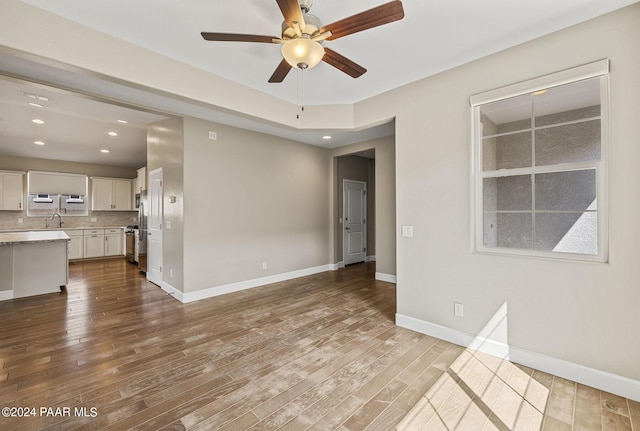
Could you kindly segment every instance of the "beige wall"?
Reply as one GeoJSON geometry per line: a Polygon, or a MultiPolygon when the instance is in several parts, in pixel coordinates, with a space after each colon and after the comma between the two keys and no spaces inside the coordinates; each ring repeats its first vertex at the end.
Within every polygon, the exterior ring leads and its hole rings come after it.
{"type": "Polygon", "coordinates": [[[185,293],[328,264],[328,237],[329,191],[328,150],[253,132],[186,117],[185,122],[184,171],[184,231],[185,293]],[[217,141],[208,140],[209,130],[217,132],[217,141]],[[262,269],[262,262],[267,262],[267,269],[262,269]]]}
{"type": "Polygon", "coordinates": [[[150,124],[147,129],[147,174],[162,167],[163,179],[163,206],[164,210],[163,231],[163,281],[172,287],[180,291],[184,291],[184,202],[183,198],[184,182],[184,171],[183,167],[184,159],[184,123],[182,119],[174,118],[150,124]],[[175,202],[171,202],[171,196],[176,196],[175,202]]]}
{"type": "Polygon", "coordinates": [[[362,107],[373,114],[384,115],[391,109],[396,111],[397,225],[414,225],[414,238],[398,237],[398,313],[409,318],[469,334],[478,334],[503,304],[508,305],[508,343],[513,348],[544,355],[640,381],[640,344],[634,338],[640,331],[637,311],[640,306],[640,248],[636,239],[640,237],[640,193],[636,192],[640,177],[637,167],[640,156],[639,135],[640,91],[638,73],[640,69],[640,3],[630,7],[440,74],[365,102],[362,107]],[[477,254],[471,253],[471,190],[470,95],[595,61],[610,58],[610,144],[609,195],[610,263],[588,263],[477,254]],[[464,303],[465,318],[454,317],[453,301],[464,303]]]}
{"type": "Polygon", "coordinates": [[[32,170],[69,173],[84,174],[91,176],[132,179],[137,177],[137,170],[134,168],[106,165],[43,159],[8,156],[3,155],[0,158],[0,170],[10,170],[25,171],[32,170]]]}

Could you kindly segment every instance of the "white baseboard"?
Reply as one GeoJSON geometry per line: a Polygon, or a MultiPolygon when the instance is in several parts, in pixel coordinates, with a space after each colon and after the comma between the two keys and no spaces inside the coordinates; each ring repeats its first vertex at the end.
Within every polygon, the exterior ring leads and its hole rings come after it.
{"type": "Polygon", "coordinates": [[[510,346],[504,343],[487,339],[483,339],[467,333],[400,314],[396,314],[396,324],[402,327],[489,354],[535,369],[627,398],[640,402],[640,381],[633,380],[628,378],[566,361],[541,354],[510,346]]]}
{"type": "Polygon", "coordinates": [[[340,262],[333,264],[329,264],[329,266],[330,270],[334,271],[345,267],[344,261],[340,261],[340,262]]]}
{"type": "Polygon", "coordinates": [[[285,273],[268,276],[255,279],[238,282],[225,285],[217,286],[193,292],[185,293],[181,294],[181,298],[175,297],[184,303],[187,303],[243,290],[292,279],[315,274],[332,270],[332,265],[328,264],[315,267],[308,268],[285,273]]]}
{"type": "Polygon", "coordinates": [[[2,290],[4,291],[0,291],[0,301],[13,299],[13,290],[2,290]]]}
{"type": "Polygon", "coordinates": [[[175,298],[176,299],[184,303],[184,296],[185,294],[169,284],[163,281],[159,287],[164,291],[175,298]]]}
{"type": "Polygon", "coordinates": [[[396,275],[387,274],[379,272],[375,272],[375,279],[381,281],[383,281],[396,284],[397,280],[396,275]]]}
{"type": "Polygon", "coordinates": [[[374,255],[369,255],[371,256],[366,256],[365,258],[365,262],[371,262],[376,261],[376,256],[374,255]]]}

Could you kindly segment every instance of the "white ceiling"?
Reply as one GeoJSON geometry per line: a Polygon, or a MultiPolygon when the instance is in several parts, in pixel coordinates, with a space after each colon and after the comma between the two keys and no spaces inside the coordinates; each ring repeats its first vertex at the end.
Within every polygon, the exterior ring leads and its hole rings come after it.
{"type": "Polygon", "coordinates": [[[2,111],[0,118],[0,154],[22,157],[34,157],[46,159],[62,159],[72,161],[136,167],[144,166],[146,158],[146,125],[167,117],[106,103],[48,86],[37,85],[17,80],[0,79],[0,104],[2,111]],[[41,120],[45,124],[34,124],[33,119],[41,120]],[[118,133],[116,137],[109,136],[109,132],[118,133]],[[37,146],[36,141],[45,144],[37,146]],[[123,125],[118,120],[128,122],[123,125]]]}
{"type": "MultiPolygon", "coordinates": [[[[21,0],[27,3],[125,40],[290,102],[307,105],[354,103],[378,94],[633,3],[639,0],[484,0],[404,0],[405,19],[325,43],[329,47],[368,69],[362,77],[354,79],[324,63],[304,72],[292,71],[282,84],[268,84],[268,79],[281,59],[278,45],[261,43],[207,42],[200,35],[201,31],[245,33],[279,37],[282,17],[275,0],[235,0],[231,2],[208,0],[103,0],[96,2],[81,0],[21,0]]],[[[364,131],[296,131],[216,111],[212,109],[141,92],[136,93],[117,84],[104,82],[95,77],[76,76],[69,82],[68,73],[0,53],[0,73],[18,75],[154,108],[159,111],[193,116],[323,146],[333,147],[393,133],[393,123],[364,131]],[[331,134],[335,139],[326,142],[321,139],[322,134],[331,134]]],[[[386,0],[314,0],[311,12],[326,24],[385,3],[386,0]]],[[[31,127],[6,126],[7,120],[14,122],[14,117],[6,115],[9,106],[2,100],[0,115],[0,152],[6,154],[10,146],[25,146],[35,139],[31,127]],[[6,130],[21,138],[7,143],[6,130]]],[[[79,100],[76,109],[64,108],[74,121],[85,121],[97,129],[106,127],[104,113],[90,120],[79,100]]],[[[69,159],[80,152],[70,145],[54,150],[52,158],[69,159]]],[[[70,141],[79,136],[80,127],[67,128],[68,139],[61,135],[55,140],[70,141]]],[[[45,151],[29,147],[21,149],[28,157],[45,151]]],[[[138,154],[147,143],[143,142],[121,144],[137,148],[138,154]]],[[[86,139],[96,149],[105,142],[86,139]]],[[[138,123],[154,119],[145,115],[138,117],[138,123]]],[[[9,82],[0,79],[0,87],[9,82]]]]}

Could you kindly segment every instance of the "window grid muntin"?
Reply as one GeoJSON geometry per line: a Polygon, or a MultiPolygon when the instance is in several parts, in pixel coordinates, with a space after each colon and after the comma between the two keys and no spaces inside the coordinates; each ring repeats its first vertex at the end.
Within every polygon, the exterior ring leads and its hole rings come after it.
{"type": "MultiPolygon", "coordinates": [[[[605,170],[608,148],[608,73],[602,73],[573,80],[560,82],[557,86],[549,85],[547,89],[591,79],[597,79],[600,91],[599,99],[600,115],[587,117],[539,126],[535,124],[536,116],[534,111],[533,96],[531,92],[531,127],[483,136],[482,124],[480,120],[482,107],[487,104],[501,101],[510,97],[497,98],[473,105],[472,113],[474,146],[474,166],[476,214],[473,231],[475,232],[473,249],[476,251],[530,256],[549,257],[556,259],[575,259],[589,261],[606,261],[608,256],[606,246],[608,242],[608,233],[606,229],[606,196],[604,192],[606,184],[605,170]],[[531,208],[532,220],[531,227],[532,249],[521,249],[484,246],[484,230],[485,212],[483,206],[483,179],[518,175],[531,174],[532,210],[531,208]],[[536,221],[535,223],[535,213],[542,214],[595,214],[597,218],[597,255],[548,251],[541,252],[535,250],[536,221]],[[588,122],[598,120],[600,127],[600,160],[569,162],[536,166],[536,131],[568,125],[588,122]],[[563,172],[590,169],[595,170],[596,201],[598,206],[592,210],[588,209],[572,211],[566,210],[535,210],[535,174],[552,172],[563,172]],[[525,132],[531,132],[531,167],[507,168],[483,171],[484,143],[488,139],[525,132]]],[[[528,213],[528,211],[496,211],[489,213],[528,213]]]]}

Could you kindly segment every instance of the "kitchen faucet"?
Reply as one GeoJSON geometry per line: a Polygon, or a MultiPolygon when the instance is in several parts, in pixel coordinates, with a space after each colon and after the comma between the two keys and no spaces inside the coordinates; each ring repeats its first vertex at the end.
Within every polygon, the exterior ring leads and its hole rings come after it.
{"type": "Polygon", "coordinates": [[[52,214],[50,220],[53,220],[55,216],[58,216],[59,220],[59,228],[63,228],[62,227],[63,222],[60,214],[56,212],[57,213],[52,214]]]}

